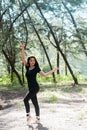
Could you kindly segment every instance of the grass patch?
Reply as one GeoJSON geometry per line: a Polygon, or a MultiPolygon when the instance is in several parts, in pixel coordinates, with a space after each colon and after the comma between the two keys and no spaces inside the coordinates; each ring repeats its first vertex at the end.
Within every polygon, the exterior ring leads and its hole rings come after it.
{"type": "MultiPolygon", "coordinates": [[[[63,75],[55,75],[56,79],[57,84],[58,83],[67,81],[68,82],[73,81],[72,76],[68,75],[67,76],[63,75]]],[[[53,83],[53,79],[52,75],[46,76],[48,77],[43,77],[39,75],[37,77],[38,82],[41,83],[45,83],[49,82],[53,83]]]]}
{"type": "Polygon", "coordinates": [[[45,89],[50,90],[56,90],[54,91],[58,90],[65,93],[71,93],[75,92],[85,94],[85,89],[87,85],[86,83],[86,86],[82,85],[78,85],[74,86],[70,83],[62,84],[48,83],[43,83],[45,84],[40,84],[40,87],[41,91],[45,91],[45,89]]]}
{"type": "Polygon", "coordinates": [[[58,102],[58,97],[55,95],[51,95],[48,99],[49,104],[50,103],[54,103],[58,102]]]}
{"type": "Polygon", "coordinates": [[[18,109],[22,109],[24,105],[23,102],[19,102],[21,103],[17,103],[17,107],[18,109]]]}
{"type": "Polygon", "coordinates": [[[84,116],[82,113],[80,116],[79,114],[79,120],[83,120],[84,116]]]}
{"type": "Polygon", "coordinates": [[[78,118],[79,120],[83,120],[85,116],[82,112],[81,114],[79,114],[78,118]]]}
{"type": "Polygon", "coordinates": [[[43,95],[39,97],[42,97],[42,100],[40,101],[47,103],[55,103],[59,101],[58,95],[53,92],[47,90],[47,91],[42,92],[43,94],[43,95]]]}
{"type": "Polygon", "coordinates": [[[61,91],[70,93],[75,92],[82,92],[83,90],[83,88],[79,86],[74,86],[76,87],[70,86],[64,86],[66,87],[62,87],[61,90],[61,91]]]}
{"type": "Polygon", "coordinates": [[[43,91],[47,90],[46,89],[50,90],[48,89],[56,89],[57,88],[57,84],[55,83],[47,82],[49,83],[40,83],[39,87],[40,85],[40,90],[43,91]]]}
{"type": "Polygon", "coordinates": [[[82,119],[87,118],[87,110],[85,111],[84,112],[79,114],[78,119],[80,120],[84,120],[82,119]]]}
{"type": "Polygon", "coordinates": [[[8,84],[4,85],[0,85],[0,90],[4,89],[5,90],[12,90],[17,91],[21,89],[22,87],[18,84],[15,85],[11,84],[8,84]]]}

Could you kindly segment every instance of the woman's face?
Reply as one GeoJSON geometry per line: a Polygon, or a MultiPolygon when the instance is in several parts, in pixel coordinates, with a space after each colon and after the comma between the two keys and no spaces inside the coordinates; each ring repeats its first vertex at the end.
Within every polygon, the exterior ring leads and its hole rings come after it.
{"type": "Polygon", "coordinates": [[[30,66],[31,67],[35,65],[35,59],[34,58],[30,58],[29,62],[30,66]]]}

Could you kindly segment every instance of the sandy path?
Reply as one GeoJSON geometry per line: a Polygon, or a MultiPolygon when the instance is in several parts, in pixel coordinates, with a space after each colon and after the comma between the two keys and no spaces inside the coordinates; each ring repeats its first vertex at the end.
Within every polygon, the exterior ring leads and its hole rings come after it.
{"type": "MultiPolygon", "coordinates": [[[[76,98],[78,97],[73,95],[71,99],[68,95],[68,98],[66,97],[67,100],[63,100],[57,103],[48,103],[42,102],[42,99],[38,98],[40,99],[39,101],[41,117],[41,123],[37,125],[38,124],[32,124],[31,122],[30,126],[27,126],[26,123],[25,110],[23,105],[22,98],[18,98],[11,101],[13,104],[6,109],[0,111],[0,130],[87,130],[87,106],[86,97],[81,96],[80,95],[78,99],[76,98]]],[[[32,122],[35,120],[35,114],[33,106],[30,101],[31,106],[31,110],[32,122]]],[[[41,96],[40,94],[39,97],[41,96]]]]}

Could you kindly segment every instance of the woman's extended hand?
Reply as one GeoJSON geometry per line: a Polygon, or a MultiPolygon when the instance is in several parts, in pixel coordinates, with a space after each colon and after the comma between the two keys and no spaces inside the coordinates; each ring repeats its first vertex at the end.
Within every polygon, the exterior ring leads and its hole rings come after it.
{"type": "Polygon", "coordinates": [[[57,67],[56,66],[53,70],[54,73],[56,71],[60,68],[57,67]]]}

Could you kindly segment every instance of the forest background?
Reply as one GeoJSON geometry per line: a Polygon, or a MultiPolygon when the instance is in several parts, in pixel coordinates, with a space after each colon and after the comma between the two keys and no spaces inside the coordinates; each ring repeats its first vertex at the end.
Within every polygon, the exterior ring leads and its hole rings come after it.
{"type": "Polygon", "coordinates": [[[42,70],[46,72],[56,66],[59,66],[59,69],[57,73],[52,75],[47,78],[43,78],[41,79],[38,75],[39,79],[38,80],[42,82],[56,82],[58,83],[64,81],[64,82],[69,81],[74,82],[72,83],[77,84],[81,81],[82,81],[86,82],[87,78],[87,42],[87,9],[87,4],[86,0],[54,0],[0,0],[0,71],[0,85],[8,85],[8,84],[12,86],[14,84],[19,83],[23,86],[26,81],[25,76],[25,69],[21,61],[21,52],[20,45],[22,41],[25,43],[25,54],[26,60],[28,56],[33,55],[37,58],[39,63],[42,70]]]}

